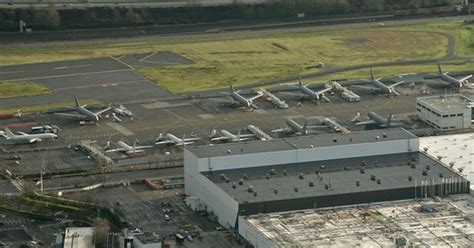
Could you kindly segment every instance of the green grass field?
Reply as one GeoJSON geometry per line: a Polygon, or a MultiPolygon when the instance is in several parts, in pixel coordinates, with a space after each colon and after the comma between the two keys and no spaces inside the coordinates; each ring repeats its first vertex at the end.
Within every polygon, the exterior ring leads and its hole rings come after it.
{"type": "MultiPolygon", "coordinates": [[[[16,113],[19,108],[24,113],[31,113],[45,111],[45,110],[61,108],[69,106],[75,106],[75,102],[58,102],[60,103],[56,103],[41,105],[23,106],[16,108],[3,108],[5,109],[0,108],[0,114],[6,114],[4,113],[12,114],[16,113]]],[[[92,105],[101,104],[101,102],[95,100],[87,99],[81,99],[81,104],[82,104],[92,105]]]]}
{"type": "MultiPolygon", "coordinates": [[[[456,38],[455,56],[464,57],[474,56],[474,44],[473,25],[466,25],[459,21],[427,23],[426,24],[376,27],[334,31],[290,33],[284,34],[270,34],[259,37],[258,33],[246,34],[227,34],[189,40],[176,38],[152,40],[83,42],[78,44],[58,43],[10,48],[0,48],[0,65],[5,64],[30,63],[49,61],[102,57],[136,53],[144,53],[162,51],[170,51],[178,53],[194,61],[194,64],[173,66],[162,68],[142,68],[137,71],[172,92],[179,93],[225,87],[230,81],[236,85],[244,85],[272,79],[350,65],[395,61],[406,61],[418,59],[436,59],[446,56],[448,41],[447,37],[436,32],[451,34],[456,38]],[[311,68],[321,62],[325,63],[325,68],[311,68]]],[[[395,75],[400,73],[434,71],[429,65],[414,65],[406,67],[397,67],[377,68],[377,74],[381,76],[395,75]]],[[[336,78],[367,78],[367,70],[360,70],[331,75],[331,77],[316,79],[323,80],[336,78]]],[[[459,63],[447,68],[452,71],[463,71],[472,64],[459,63]]]]}
{"type": "Polygon", "coordinates": [[[0,82],[0,98],[8,98],[24,96],[31,96],[42,95],[51,93],[51,90],[45,87],[40,84],[28,82],[0,82]]]}

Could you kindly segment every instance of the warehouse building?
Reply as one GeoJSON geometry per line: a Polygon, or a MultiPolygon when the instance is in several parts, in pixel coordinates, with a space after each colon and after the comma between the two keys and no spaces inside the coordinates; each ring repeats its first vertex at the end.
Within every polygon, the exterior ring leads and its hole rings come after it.
{"type": "Polygon", "coordinates": [[[452,94],[454,95],[430,96],[417,98],[416,111],[418,117],[425,122],[436,129],[441,131],[461,129],[470,128],[472,121],[472,108],[474,103],[468,98],[459,94],[452,94]]]}
{"type": "Polygon", "coordinates": [[[184,153],[185,173],[185,190],[188,197],[187,204],[195,210],[204,210],[216,216],[218,222],[224,226],[238,229],[242,234],[239,224],[242,217],[256,214],[288,211],[405,199],[411,199],[423,196],[440,196],[469,192],[469,182],[456,172],[444,166],[435,159],[419,152],[418,138],[404,129],[391,129],[337,134],[328,134],[280,139],[263,142],[236,143],[219,145],[187,148],[184,153]]]}

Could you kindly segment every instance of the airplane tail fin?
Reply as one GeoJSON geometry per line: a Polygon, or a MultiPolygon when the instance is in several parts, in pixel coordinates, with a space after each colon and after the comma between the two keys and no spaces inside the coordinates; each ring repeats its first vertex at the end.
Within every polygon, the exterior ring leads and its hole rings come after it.
{"type": "Polygon", "coordinates": [[[233,83],[229,83],[230,88],[231,92],[235,92],[234,88],[232,84],[233,83]]]}
{"type": "Polygon", "coordinates": [[[299,86],[302,86],[303,84],[301,77],[301,75],[298,75],[298,82],[299,86]]]}
{"type": "Polygon", "coordinates": [[[439,74],[443,74],[443,73],[440,63],[439,62],[437,63],[438,67],[439,74]]]}
{"type": "Polygon", "coordinates": [[[302,131],[302,134],[305,135],[307,134],[307,122],[309,121],[305,120],[302,131]]]}
{"type": "Polygon", "coordinates": [[[387,117],[387,122],[386,126],[388,127],[392,126],[391,125],[393,114],[390,114],[388,118],[387,117]]]}
{"type": "Polygon", "coordinates": [[[370,71],[372,80],[375,80],[375,76],[372,68],[370,68],[370,71]]]}
{"type": "Polygon", "coordinates": [[[76,94],[74,94],[75,104],[76,102],[76,107],[80,107],[80,104],[76,94]]]}
{"type": "Polygon", "coordinates": [[[14,137],[15,135],[9,128],[5,127],[5,132],[7,139],[10,138],[14,137]]]}

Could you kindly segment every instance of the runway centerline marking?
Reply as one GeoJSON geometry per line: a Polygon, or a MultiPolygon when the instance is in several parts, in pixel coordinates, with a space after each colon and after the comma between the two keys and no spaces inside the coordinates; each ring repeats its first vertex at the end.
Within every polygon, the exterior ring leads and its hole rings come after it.
{"type": "Polygon", "coordinates": [[[78,68],[91,66],[91,64],[85,64],[87,65],[83,65],[67,66],[63,66],[51,68],[54,70],[69,69],[71,69],[78,68]]]}
{"type": "Polygon", "coordinates": [[[113,87],[126,84],[131,84],[135,83],[148,82],[147,80],[130,80],[132,81],[127,81],[115,83],[112,82],[108,83],[102,83],[93,85],[89,85],[70,87],[57,88],[54,90],[58,91],[74,89],[88,88],[99,87],[113,87]]]}
{"type": "Polygon", "coordinates": [[[125,135],[126,136],[131,136],[135,134],[131,131],[123,126],[119,124],[111,122],[108,122],[107,125],[121,133],[125,135]]]}
{"type": "Polygon", "coordinates": [[[40,77],[22,78],[13,79],[5,80],[2,81],[6,82],[14,81],[29,80],[48,79],[51,78],[58,78],[72,76],[92,75],[97,74],[107,73],[116,72],[127,71],[131,71],[131,69],[120,69],[116,70],[100,71],[95,72],[81,73],[75,73],[58,75],[44,76],[40,77]]]}

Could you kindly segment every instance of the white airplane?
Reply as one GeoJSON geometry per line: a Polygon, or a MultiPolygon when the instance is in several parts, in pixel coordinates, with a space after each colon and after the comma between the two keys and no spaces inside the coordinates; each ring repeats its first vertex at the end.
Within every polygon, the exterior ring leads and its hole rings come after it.
{"type": "Polygon", "coordinates": [[[67,107],[77,112],[78,114],[59,113],[55,113],[56,115],[69,117],[76,118],[82,120],[86,120],[95,122],[99,121],[101,117],[100,115],[105,112],[111,109],[110,107],[97,112],[93,112],[85,108],[88,105],[80,105],[79,101],[76,95],[74,95],[76,106],[71,107],[67,107]]]}
{"type": "MultiPolygon", "coordinates": [[[[236,142],[238,142],[245,141],[250,139],[250,137],[254,137],[256,135],[254,134],[243,134],[243,136],[240,132],[240,129],[237,135],[233,134],[226,130],[220,130],[220,132],[222,136],[209,139],[211,140],[211,142],[219,141],[236,142]]],[[[217,133],[214,129],[213,131],[213,134],[217,133]]]]}
{"type": "Polygon", "coordinates": [[[184,146],[195,143],[195,141],[200,140],[200,138],[185,138],[184,135],[182,139],[181,139],[170,133],[168,133],[165,135],[164,136],[161,132],[159,136],[156,140],[156,145],[163,145],[180,146],[184,146]]]}
{"type": "Polygon", "coordinates": [[[117,144],[117,146],[118,148],[106,150],[106,153],[119,152],[127,153],[128,154],[132,154],[142,152],[146,151],[144,150],[150,148],[154,147],[152,146],[136,146],[136,142],[135,141],[133,146],[129,146],[129,145],[122,141],[118,141],[117,144]]]}
{"type": "Polygon", "coordinates": [[[317,131],[313,130],[307,130],[309,129],[313,129],[320,128],[320,126],[307,126],[307,121],[305,121],[303,126],[302,126],[292,119],[291,120],[290,118],[286,120],[286,123],[287,127],[285,128],[272,130],[271,132],[274,133],[296,134],[299,135],[307,135],[317,133],[317,131]]]}
{"type": "MultiPolygon", "coordinates": [[[[304,84],[300,76],[299,76],[298,80],[298,84],[290,84],[290,87],[293,88],[297,89],[303,94],[296,94],[296,96],[300,97],[303,100],[310,100],[314,102],[320,101],[321,99],[327,102],[330,102],[329,98],[325,97],[325,92],[329,91],[333,88],[329,87],[324,86],[326,87],[325,88],[318,91],[314,91],[308,87],[310,85],[308,84],[304,84]]],[[[294,95],[294,93],[290,92],[280,92],[281,94],[294,95]]]]}
{"type": "Polygon", "coordinates": [[[373,87],[364,86],[360,85],[351,85],[352,87],[359,88],[367,89],[373,92],[374,93],[384,94],[393,95],[400,95],[400,93],[399,92],[395,90],[395,87],[401,84],[405,83],[405,81],[400,81],[396,83],[389,85],[387,85],[381,82],[381,78],[375,78],[372,68],[370,69],[371,77],[370,81],[373,85],[373,87]]]}
{"type": "Polygon", "coordinates": [[[50,133],[28,134],[23,132],[17,132],[21,134],[19,135],[15,135],[11,130],[6,127],[5,128],[4,136],[7,140],[11,140],[14,141],[18,143],[34,143],[39,142],[43,140],[50,139],[54,139],[58,138],[58,135],[51,133],[50,133]]]}
{"type": "Polygon", "coordinates": [[[443,72],[441,66],[439,62],[438,64],[438,68],[439,72],[438,76],[444,81],[448,84],[455,87],[461,88],[464,86],[473,87],[467,80],[473,77],[473,75],[469,75],[463,78],[459,79],[454,78],[448,75],[449,72],[443,72]]]}
{"type": "Polygon", "coordinates": [[[115,113],[121,116],[127,116],[132,117],[133,115],[133,113],[122,105],[119,105],[119,107],[115,107],[113,110],[115,113]]]}

